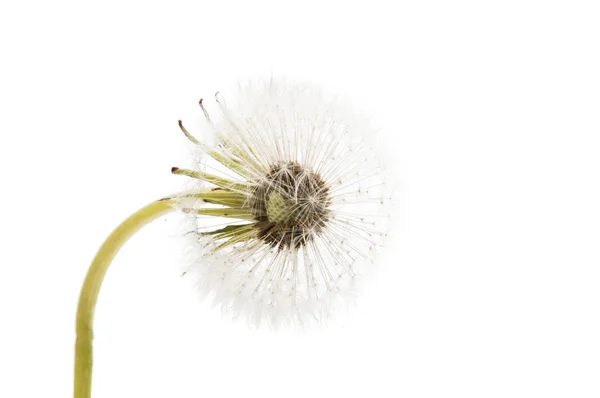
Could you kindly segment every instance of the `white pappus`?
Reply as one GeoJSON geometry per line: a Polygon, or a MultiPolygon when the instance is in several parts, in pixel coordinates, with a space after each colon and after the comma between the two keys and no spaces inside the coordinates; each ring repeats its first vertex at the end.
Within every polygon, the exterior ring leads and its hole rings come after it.
{"type": "Polygon", "coordinates": [[[214,97],[218,112],[208,112],[200,100],[209,136],[199,141],[180,123],[180,127],[198,152],[199,161],[190,169],[172,168],[173,173],[192,177],[196,185],[181,203],[182,209],[190,215],[193,259],[185,273],[194,277],[199,290],[227,312],[245,317],[253,324],[267,323],[274,327],[289,323],[305,324],[309,320],[324,321],[339,304],[352,300],[356,280],[368,271],[384,242],[389,222],[389,182],[377,155],[368,144],[371,131],[340,103],[312,87],[275,79],[241,85],[235,102],[227,103],[219,93],[214,97]]]}

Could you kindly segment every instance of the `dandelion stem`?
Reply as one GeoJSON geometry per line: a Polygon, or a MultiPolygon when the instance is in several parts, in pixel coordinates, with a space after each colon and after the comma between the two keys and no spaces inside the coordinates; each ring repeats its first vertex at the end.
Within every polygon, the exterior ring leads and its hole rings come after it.
{"type": "Polygon", "coordinates": [[[92,363],[93,316],[101,284],[108,269],[114,257],[126,241],[142,227],[166,213],[172,211],[177,201],[172,199],[162,199],[149,204],[132,215],[120,224],[108,237],[102,245],[94,258],[86,276],[80,295],[77,313],[76,324],[75,362],[74,375],[74,398],[91,398],[92,363]]]}

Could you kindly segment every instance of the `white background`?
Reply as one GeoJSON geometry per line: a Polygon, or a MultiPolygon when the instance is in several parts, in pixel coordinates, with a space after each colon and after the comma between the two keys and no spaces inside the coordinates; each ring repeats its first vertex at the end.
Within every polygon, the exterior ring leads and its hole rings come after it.
{"type": "Polygon", "coordinates": [[[574,1],[230,2],[214,0],[189,2],[75,1],[3,2],[0,8],[0,163],[1,204],[0,233],[0,397],[66,397],[71,396],[75,309],[80,286],[94,252],[113,227],[143,204],[179,189],[185,179],[169,175],[170,166],[187,164],[187,142],[177,129],[176,119],[193,120],[198,116],[197,100],[245,77],[275,74],[318,82],[362,109],[380,127],[379,138],[398,177],[395,230],[388,254],[348,322],[304,333],[254,331],[197,302],[189,285],[179,277],[177,217],[166,217],[145,229],[122,250],[106,278],[97,311],[94,397],[599,397],[600,391],[600,12],[595,1],[574,1]]]}

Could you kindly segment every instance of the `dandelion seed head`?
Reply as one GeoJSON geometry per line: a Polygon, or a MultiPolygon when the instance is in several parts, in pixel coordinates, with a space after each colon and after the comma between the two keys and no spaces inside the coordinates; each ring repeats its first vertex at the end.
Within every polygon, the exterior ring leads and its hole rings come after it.
{"type": "Polygon", "coordinates": [[[242,317],[255,324],[267,323],[274,327],[290,323],[305,324],[309,321],[324,322],[334,310],[353,299],[356,282],[371,268],[385,241],[389,220],[390,193],[384,168],[369,142],[371,130],[338,102],[314,88],[273,79],[242,86],[235,102],[226,104],[223,95],[216,96],[217,112],[208,112],[200,103],[208,119],[204,129],[209,131],[213,140],[200,140],[195,147],[204,161],[194,167],[203,174],[196,175],[199,186],[216,186],[193,204],[185,203],[192,225],[193,260],[186,273],[195,276],[199,290],[225,312],[242,317]]]}

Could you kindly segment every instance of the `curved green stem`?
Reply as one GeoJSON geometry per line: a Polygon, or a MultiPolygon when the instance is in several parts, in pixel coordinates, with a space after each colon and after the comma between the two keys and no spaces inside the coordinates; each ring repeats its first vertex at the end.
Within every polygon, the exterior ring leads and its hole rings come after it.
{"type": "Polygon", "coordinates": [[[172,211],[176,200],[170,199],[162,199],[149,204],[132,215],[117,227],[109,236],[100,248],[92,262],[85,279],[80,295],[77,313],[76,328],[74,383],[74,398],[91,398],[91,391],[92,363],[93,317],[99,291],[105,275],[114,257],[127,240],[142,227],[166,213],[172,211]]]}

